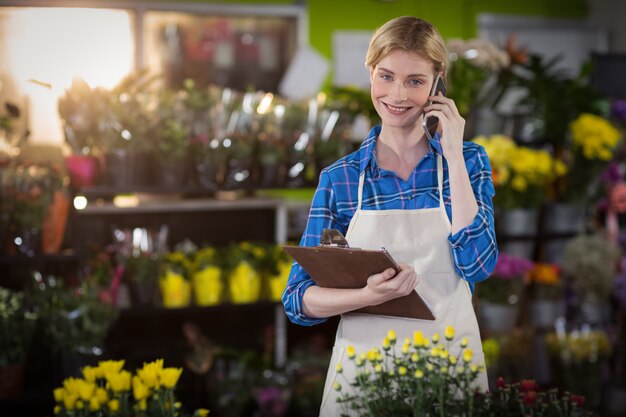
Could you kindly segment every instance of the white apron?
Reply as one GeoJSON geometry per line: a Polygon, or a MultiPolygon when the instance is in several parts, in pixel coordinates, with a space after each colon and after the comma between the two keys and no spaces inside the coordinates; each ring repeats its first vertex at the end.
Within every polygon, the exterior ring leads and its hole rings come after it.
{"type": "MultiPolygon", "coordinates": [[[[407,336],[412,339],[414,331],[421,330],[427,338],[438,332],[442,338],[446,325],[452,325],[456,330],[455,343],[467,336],[469,342],[468,347],[474,352],[473,363],[485,366],[478,325],[471,301],[471,293],[468,283],[459,277],[455,271],[448,239],[451,229],[442,196],[443,180],[442,156],[438,155],[437,164],[439,207],[425,209],[361,210],[364,173],[360,175],[358,193],[358,207],[349,225],[346,237],[350,246],[366,249],[379,249],[384,246],[396,260],[414,267],[419,279],[416,289],[435,315],[435,321],[351,313],[343,314],[339,323],[325,385],[320,413],[321,417],[339,417],[343,409],[336,401],[339,393],[332,388],[335,381],[340,382],[342,386],[341,395],[351,388],[346,381],[353,381],[355,377],[354,367],[344,354],[347,346],[353,345],[358,353],[365,353],[373,347],[381,347],[383,339],[391,329],[395,330],[400,344],[407,336]],[[343,365],[343,375],[337,378],[336,365],[340,361],[343,365]]],[[[481,372],[475,385],[484,391],[488,390],[486,372],[481,372]]]]}

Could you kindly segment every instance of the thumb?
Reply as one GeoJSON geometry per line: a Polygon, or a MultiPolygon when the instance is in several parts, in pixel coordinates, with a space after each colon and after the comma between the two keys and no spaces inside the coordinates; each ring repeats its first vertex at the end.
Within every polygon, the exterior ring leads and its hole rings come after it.
{"type": "Polygon", "coordinates": [[[397,274],[393,268],[389,268],[384,271],[378,274],[374,277],[375,284],[379,284],[392,278],[397,274]]]}

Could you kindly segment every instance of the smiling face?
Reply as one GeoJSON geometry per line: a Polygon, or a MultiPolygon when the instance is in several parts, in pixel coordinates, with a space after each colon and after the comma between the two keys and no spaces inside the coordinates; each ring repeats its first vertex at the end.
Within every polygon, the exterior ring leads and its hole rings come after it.
{"type": "Polygon", "coordinates": [[[411,130],[420,125],[422,110],[426,103],[434,80],[434,72],[432,62],[415,53],[401,50],[395,50],[386,55],[377,65],[370,70],[371,88],[371,96],[374,106],[382,121],[383,127],[411,130]]]}

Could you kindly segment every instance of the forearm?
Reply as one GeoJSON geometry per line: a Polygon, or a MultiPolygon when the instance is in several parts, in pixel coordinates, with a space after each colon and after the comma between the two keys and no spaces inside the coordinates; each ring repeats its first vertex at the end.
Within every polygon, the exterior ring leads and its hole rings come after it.
{"type": "Polygon", "coordinates": [[[447,159],[449,179],[450,192],[452,216],[452,234],[470,225],[478,212],[478,207],[464,159],[462,154],[458,157],[447,159]]]}
{"type": "Polygon", "coordinates": [[[341,289],[320,287],[315,285],[310,287],[305,291],[302,304],[304,314],[313,318],[324,318],[333,316],[356,310],[373,304],[374,300],[371,294],[366,287],[357,289],[341,289]]]}

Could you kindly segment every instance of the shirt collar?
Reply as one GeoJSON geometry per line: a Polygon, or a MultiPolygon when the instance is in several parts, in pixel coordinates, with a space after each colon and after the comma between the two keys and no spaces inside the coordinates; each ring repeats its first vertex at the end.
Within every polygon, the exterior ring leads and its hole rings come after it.
{"type": "MultiPolygon", "coordinates": [[[[361,174],[371,163],[372,173],[375,177],[380,175],[380,170],[374,156],[376,145],[376,141],[381,131],[381,126],[377,125],[371,129],[366,139],[364,140],[359,149],[360,171],[361,174]]],[[[429,154],[440,155],[444,155],[441,146],[441,140],[439,132],[436,132],[435,137],[428,142],[430,150],[429,154]]]]}

